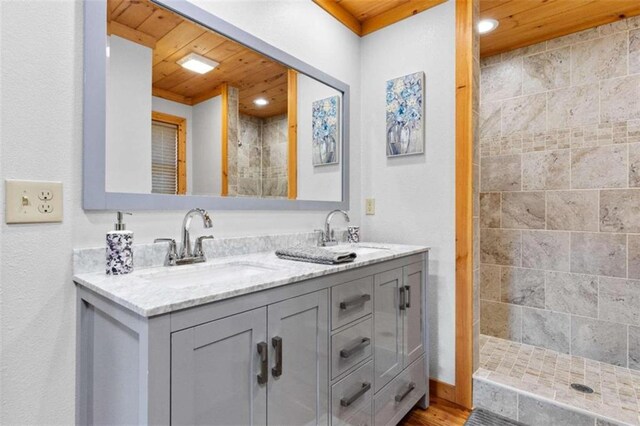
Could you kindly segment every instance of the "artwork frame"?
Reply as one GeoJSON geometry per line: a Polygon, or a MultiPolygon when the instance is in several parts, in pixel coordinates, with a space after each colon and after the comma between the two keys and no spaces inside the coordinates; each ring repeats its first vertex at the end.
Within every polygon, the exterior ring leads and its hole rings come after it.
{"type": "Polygon", "coordinates": [[[312,102],[312,163],[314,167],[319,167],[340,164],[340,147],[341,143],[340,132],[340,96],[335,95],[312,102]]]}
{"type": "Polygon", "coordinates": [[[386,81],[386,95],[385,99],[386,105],[386,149],[387,157],[391,158],[424,154],[425,138],[425,127],[424,123],[425,109],[424,99],[425,95],[425,75],[424,71],[419,71],[386,81]]]}

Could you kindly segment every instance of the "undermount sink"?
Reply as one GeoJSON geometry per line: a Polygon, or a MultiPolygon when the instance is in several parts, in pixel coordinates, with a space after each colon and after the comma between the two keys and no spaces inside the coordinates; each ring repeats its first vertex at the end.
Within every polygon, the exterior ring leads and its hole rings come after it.
{"type": "Polygon", "coordinates": [[[143,274],[140,277],[171,288],[179,289],[191,287],[204,284],[209,285],[214,285],[223,284],[277,271],[277,269],[256,263],[246,262],[234,262],[234,263],[203,265],[199,265],[195,267],[184,267],[178,266],[143,274]]]}
{"type": "Polygon", "coordinates": [[[376,246],[371,246],[356,244],[344,244],[342,245],[323,247],[325,249],[336,252],[354,252],[357,256],[362,256],[390,249],[388,247],[376,246]]]}

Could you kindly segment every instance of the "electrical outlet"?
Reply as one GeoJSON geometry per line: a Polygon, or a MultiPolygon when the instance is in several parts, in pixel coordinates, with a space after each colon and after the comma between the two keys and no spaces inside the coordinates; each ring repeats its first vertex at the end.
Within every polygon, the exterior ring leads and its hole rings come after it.
{"type": "Polygon", "coordinates": [[[373,198],[367,198],[366,201],[366,215],[375,215],[375,199],[373,198]]]}
{"type": "Polygon", "coordinates": [[[5,180],[5,218],[7,224],[20,223],[61,222],[63,217],[62,190],[62,182],[5,180]]]}
{"type": "Polygon", "coordinates": [[[53,195],[51,190],[45,189],[38,191],[38,198],[43,201],[47,201],[52,199],[53,195]]]}

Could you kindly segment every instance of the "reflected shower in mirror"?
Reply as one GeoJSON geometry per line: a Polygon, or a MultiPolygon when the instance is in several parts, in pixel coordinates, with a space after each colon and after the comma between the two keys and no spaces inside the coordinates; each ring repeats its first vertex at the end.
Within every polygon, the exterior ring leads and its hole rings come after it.
{"type": "Polygon", "coordinates": [[[106,176],[106,192],[229,197],[251,197],[330,201],[342,200],[341,109],[342,92],[160,6],[148,0],[134,1],[108,0],[107,8],[106,176]]]}

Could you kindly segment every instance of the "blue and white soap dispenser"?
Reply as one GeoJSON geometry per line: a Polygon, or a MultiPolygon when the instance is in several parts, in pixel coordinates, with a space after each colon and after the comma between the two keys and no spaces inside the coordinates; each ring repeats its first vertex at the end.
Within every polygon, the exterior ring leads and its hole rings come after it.
{"type": "Polygon", "coordinates": [[[114,230],[106,234],[106,275],[119,275],[131,273],[133,270],[133,232],[126,230],[126,225],[123,221],[124,214],[131,215],[132,213],[117,211],[117,222],[115,223],[114,230]]]}

